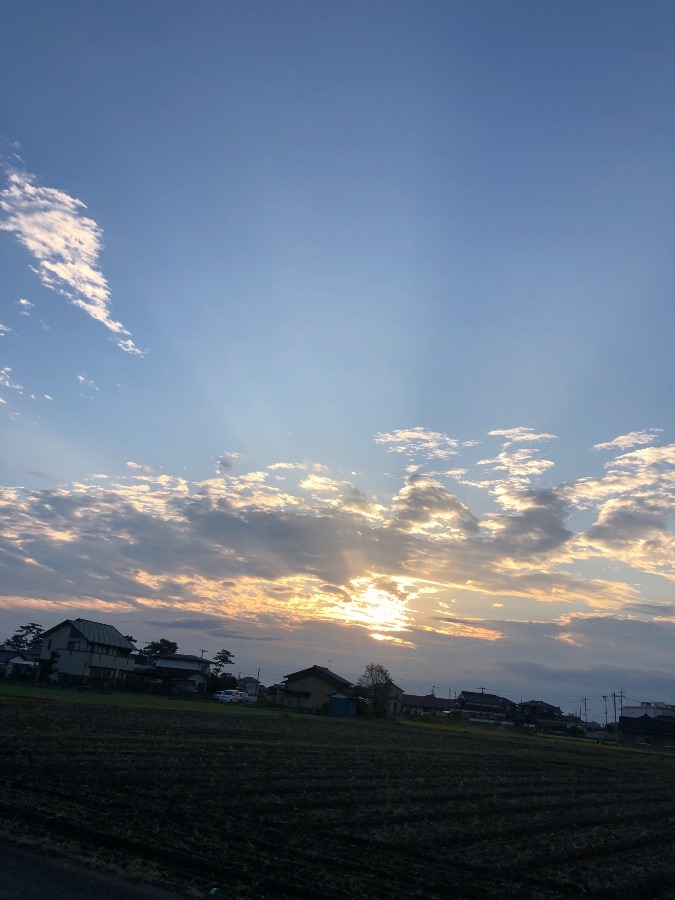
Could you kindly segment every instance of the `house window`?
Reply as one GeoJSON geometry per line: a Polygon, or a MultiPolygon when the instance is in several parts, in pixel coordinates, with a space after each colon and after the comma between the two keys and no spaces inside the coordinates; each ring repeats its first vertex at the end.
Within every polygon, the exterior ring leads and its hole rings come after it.
{"type": "Polygon", "coordinates": [[[647,745],[650,743],[650,739],[647,737],[641,736],[637,738],[636,743],[640,745],[647,745]]]}
{"type": "Polygon", "coordinates": [[[68,642],[67,649],[70,651],[79,651],[81,648],[81,642],[72,640],[68,642]]]}
{"type": "Polygon", "coordinates": [[[47,645],[47,650],[50,650],[52,645],[52,639],[49,639],[47,645]]]}

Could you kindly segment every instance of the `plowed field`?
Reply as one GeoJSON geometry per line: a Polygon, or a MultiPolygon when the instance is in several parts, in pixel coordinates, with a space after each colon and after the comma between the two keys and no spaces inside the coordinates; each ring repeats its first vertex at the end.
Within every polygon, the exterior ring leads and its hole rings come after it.
{"type": "Polygon", "coordinates": [[[211,885],[220,885],[222,896],[241,898],[542,898],[555,897],[638,898],[675,897],[675,758],[578,742],[405,724],[333,719],[195,703],[190,708],[172,701],[98,698],[43,692],[3,693],[0,688],[0,829],[12,838],[54,847],[71,856],[143,874],[192,896],[206,896],[211,885]]]}

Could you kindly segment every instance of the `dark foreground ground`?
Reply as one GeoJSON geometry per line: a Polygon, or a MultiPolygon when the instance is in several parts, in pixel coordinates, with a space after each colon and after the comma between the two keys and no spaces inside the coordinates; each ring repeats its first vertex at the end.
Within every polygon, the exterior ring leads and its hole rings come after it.
{"type": "Polygon", "coordinates": [[[181,895],[153,887],[143,887],[132,884],[122,877],[99,873],[62,859],[26,851],[6,841],[0,849],[0,900],[180,900],[181,895]]]}
{"type": "Polygon", "coordinates": [[[216,884],[221,896],[243,900],[350,898],[537,898],[588,897],[624,900],[675,897],[675,757],[564,740],[508,735],[458,728],[334,719],[227,706],[119,696],[101,697],[35,690],[13,691],[0,687],[0,833],[100,869],[122,872],[139,884],[149,881],[184,897],[206,897],[216,884]]]}

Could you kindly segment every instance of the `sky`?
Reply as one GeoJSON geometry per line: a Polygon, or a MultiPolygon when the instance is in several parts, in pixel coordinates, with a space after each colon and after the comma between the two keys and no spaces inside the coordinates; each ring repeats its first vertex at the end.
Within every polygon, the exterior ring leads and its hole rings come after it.
{"type": "Polygon", "coordinates": [[[674,188],[675,10],[670,2],[391,2],[123,1],[0,2],[0,641],[31,620],[48,627],[75,616],[108,622],[143,643],[166,636],[187,653],[233,651],[236,671],[271,682],[316,663],[355,680],[370,661],[384,664],[404,691],[443,696],[481,688],[514,699],[539,699],[604,720],[603,694],[675,702],[675,535],[674,188]]]}

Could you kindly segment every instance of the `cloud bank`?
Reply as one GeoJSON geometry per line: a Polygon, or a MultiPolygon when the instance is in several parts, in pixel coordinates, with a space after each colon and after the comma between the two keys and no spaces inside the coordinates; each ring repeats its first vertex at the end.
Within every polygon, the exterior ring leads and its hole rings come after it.
{"type": "Polygon", "coordinates": [[[203,623],[204,632],[246,635],[245,640],[288,642],[301,633],[339,645],[338,633],[353,634],[350,647],[372,639],[393,666],[414,652],[423,660],[442,659],[444,653],[497,677],[528,676],[528,665],[586,670],[603,663],[609,673],[619,645],[641,684],[643,669],[664,667],[675,635],[675,537],[670,526],[675,497],[675,445],[653,445],[618,455],[606,463],[603,474],[563,484],[552,482],[550,467],[503,464],[504,455],[512,453],[513,433],[487,436],[480,447],[498,437],[505,440],[488,459],[471,458],[473,443],[416,432],[417,462],[428,457],[429,446],[457,446],[463,464],[451,473],[425,473],[403,462],[398,484],[388,497],[369,495],[357,485],[331,477],[325,466],[315,463],[275,462],[263,469],[236,474],[225,464],[234,454],[218,457],[218,476],[196,483],[165,473],[158,467],[127,461],[125,476],[118,478],[99,473],[84,482],[49,490],[6,488],[0,493],[0,558],[3,570],[2,593],[8,607],[67,614],[75,607],[94,616],[128,615],[154,621],[203,623]],[[478,513],[466,497],[478,490],[491,509],[478,513]],[[482,482],[478,476],[489,464],[500,478],[482,482]]]}

